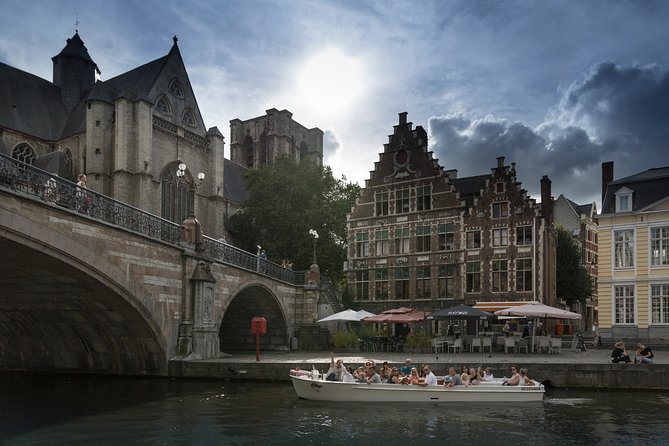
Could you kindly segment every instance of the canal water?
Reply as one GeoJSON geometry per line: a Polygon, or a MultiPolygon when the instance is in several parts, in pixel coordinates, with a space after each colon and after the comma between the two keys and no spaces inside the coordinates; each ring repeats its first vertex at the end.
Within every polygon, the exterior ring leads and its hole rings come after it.
{"type": "Polygon", "coordinates": [[[547,393],[542,403],[478,405],[467,404],[449,405],[329,403],[298,400],[289,382],[256,383],[252,382],[197,381],[161,379],[127,379],[75,376],[0,375],[0,445],[348,445],[480,445],[652,445],[667,444],[669,436],[669,392],[552,390],[547,393]]]}

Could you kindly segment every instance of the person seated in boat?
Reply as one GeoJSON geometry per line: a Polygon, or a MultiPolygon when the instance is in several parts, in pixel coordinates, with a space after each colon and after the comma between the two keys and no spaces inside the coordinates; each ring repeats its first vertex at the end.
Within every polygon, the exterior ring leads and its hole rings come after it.
{"type": "Polygon", "coordinates": [[[393,369],[389,366],[388,361],[384,361],[382,366],[379,372],[379,374],[383,383],[387,383],[390,378],[392,370],[393,369]]]}
{"type": "Polygon", "coordinates": [[[611,363],[628,363],[632,362],[629,356],[626,351],[624,342],[620,341],[614,345],[614,348],[611,354],[611,363]]]}
{"type": "Polygon", "coordinates": [[[400,375],[399,369],[395,367],[391,369],[391,372],[390,377],[387,383],[390,384],[403,384],[403,379],[400,375]]]}
{"type": "Polygon", "coordinates": [[[366,380],[365,380],[367,384],[380,384],[383,382],[382,381],[379,375],[376,370],[376,368],[373,364],[368,370],[366,374],[366,380]]]}
{"type": "Polygon", "coordinates": [[[469,369],[468,378],[468,380],[470,385],[476,385],[480,384],[480,380],[476,370],[473,367],[469,369]]]}
{"type": "Polygon", "coordinates": [[[536,382],[527,376],[527,369],[523,368],[521,368],[519,372],[520,378],[519,386],[537,386],[536,382]]]}
{"type": "Polygon", "coordinates": [[[478,381],[480,382],[485,380],[485,373],[483,368],[481,367],[483,366],[479,366],[476,372],[478,381]]]}
{"type": "Polygon", "coordinates": [[[414,385],[418,384],[420,377],[418,373],[418,371],[416,367],[413,367],[411,370],[409,377],[409,384],[413,384],[414,385]]]}
{"type": "Polygon", "coordinates": [[[424,377],[419,381],[418,385],[425,386],[436,386],[437,384],[437,379],[433,372],[432,373],[431,368],[429,365],[425,364],[424,366],[423,364],[423,371],[424,377]]]}
{"type": "Polygon", "coordinates": [[[516,366],[512,366],[511,368],[511,372],[512,376],[507,380],[503,381],[502,385],[509,386],[517,386],[520,382],[520,375],[517,370],[516,366]]]}
{"type": "Polygon", "coordinates": [[[471,385],[468,373],[462,373],[460,376],[461,381],[463,386],[467,387],[471,385]]]}
{"type": "Polygon", "coordinates": [[[365,369],[363,366],[359,366],[361,367],[358,367],[353,375],[357,382],[362,382],[362,383],[366,382],[366,376],[365,369]]]}
{"type": "Polygon", "coordinates": [[[411,369],[413,368],[411,359],[407,358],[405,361],[405,365],[400,368],[400,374],[404,376],[409,376],[411,373],[411,369]]]}
{"type": "Polygon", "coordinates": [[[484,373],[484,377],[483,380],[488,381],[492,381],[494,378],[493,372],[491,368],[489,367],[487,367],[484,373]]]}
{"type": "Polygon", "coordinates": [[[654,355],[650,347],[645,346],[639,342],[637,345],[637,350],[635,356],[635,363],[645,363],[652,364],[653,362],[654,355]]]}
{"type": "Polygon", "coordinates": [[[334,352],[331,352],[331,358],[330,367],[325,376],[327,381],[342,381],[342,373],[345,369],[343,362],[340,358],[335,362],[334,356],[334,352]]]}
{"type": "Polygon", "coordinates": [[[461,385],[463,384],[459,374],[457,374],[454,367],[450,367],[448,372],[448,376],[446,377],[445,378],[445,387],[449,388],[453,387],[457,385],[461,385]]]}

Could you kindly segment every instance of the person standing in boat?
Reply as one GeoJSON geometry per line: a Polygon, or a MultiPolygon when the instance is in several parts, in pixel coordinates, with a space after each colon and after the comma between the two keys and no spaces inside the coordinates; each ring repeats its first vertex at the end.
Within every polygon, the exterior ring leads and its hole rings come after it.
{"type": "Polygon", "coordinates": [[[345,369],[342,360],[340,359],[335,362],[334,357],[334,351],[331,354],[331,360],[330,367],[325,376],[327,381],[342,381],[342,374],[345,369]]]}

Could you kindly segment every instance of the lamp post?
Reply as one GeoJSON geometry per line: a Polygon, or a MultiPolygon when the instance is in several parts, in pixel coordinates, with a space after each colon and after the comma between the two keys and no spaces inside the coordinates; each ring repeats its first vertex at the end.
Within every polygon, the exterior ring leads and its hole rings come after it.
{"type": "MultiPolygon", "coordinates": [[[[178,189],[181,184],[188,185],[188,180],[186,175],[187,167],[185,163],[180,163],[177,167],[176,175],[177,177],[177,197],[178,195],[178,189]]],[[[205,174],[202,172],[197,173],[197,181],[193,183],[194,190],[198,188],[201,184],[205,178],[205,174]]],[[[193,195],[193,204],[192,213],[195,214],[195,198],[193,195]]],[[[186,212],[191,213],[190,207],[186,212]]]]}
{"type": "Polygon", "coordinates": [[[315,265],[317,261],[316,254],[316,246],[319,235],[316,230],[310,228],[309,233],[313,238],[313,262],[315,265]]]}

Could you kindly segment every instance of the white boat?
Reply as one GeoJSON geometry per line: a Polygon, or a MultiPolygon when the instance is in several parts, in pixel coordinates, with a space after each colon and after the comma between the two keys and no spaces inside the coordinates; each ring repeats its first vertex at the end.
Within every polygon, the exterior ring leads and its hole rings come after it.
{"type": "Polygon", "coordinates": [[[291,373],[291,379],[297,396],[303,399],[324,401],[361,402],[428,402],[432,403],[467,402],[483,403],[498,402],[539,402],[543,400],[545,390],[543,385],[539,384],[535,386],[503,386],[500,381],[469,386],[458,386],[447,388],[442,385],[425,387],[414,385],[350,383],[327,381],[310,374],[304,374],[298,375],[291,373]]]}

